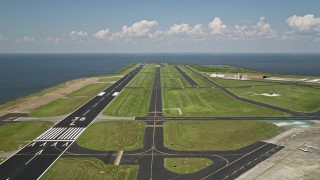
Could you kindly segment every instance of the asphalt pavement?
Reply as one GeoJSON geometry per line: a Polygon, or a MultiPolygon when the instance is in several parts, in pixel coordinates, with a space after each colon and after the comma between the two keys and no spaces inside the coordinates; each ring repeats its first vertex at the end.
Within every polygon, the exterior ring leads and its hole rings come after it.
{"type": "Polygon", "coordinates": [[[162,101],[161,86],[160,69],[160,67],[157,67],[153,83],[151,98],[149,108],[149,112],[147,116],[162,116],[162,101]]]}
{"type": "Polygon", "coordinates": [[[196,82],[189,76],[177,66],[176,65],[174,66],[181,75],[188,81],[190,85],[194,88],[200,87],[198,83],[196,82]]]}

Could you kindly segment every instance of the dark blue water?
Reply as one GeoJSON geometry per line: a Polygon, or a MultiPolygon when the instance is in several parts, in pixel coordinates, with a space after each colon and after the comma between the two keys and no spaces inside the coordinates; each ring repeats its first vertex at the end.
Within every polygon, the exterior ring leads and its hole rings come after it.
{"type": "Polygon", "coordinates": [[[309,75],[314,76],[320,76],[320,54],[309,55],[295,54],[0,54],[0,102],[2,102],[37,91],[47,87],[73,79],[78,78],[113,73],[126,66],[132,63],[139,62],[161,62],[190,64],[217,65],[230,65],[247,68],[264,72],[284,74],[309,75]]]}

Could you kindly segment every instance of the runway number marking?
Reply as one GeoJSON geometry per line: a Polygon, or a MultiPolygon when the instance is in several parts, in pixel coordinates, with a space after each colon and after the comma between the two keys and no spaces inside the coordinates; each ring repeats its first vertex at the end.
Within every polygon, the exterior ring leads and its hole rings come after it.
{"type": "Polygon", "coordinates": [[[61,146],[68,146],[69,142],[66,142],[66,143],[61,146]]]}
{"type": "Polygon", "coordinates": [[[72,125],[76,125],[74,124],[76,120],[77,122],[77,119],[79,119],[79,117],[75,117],[75,119],[70,120],[73,122],[69,124],[72,125]]]}
{"type": "Polygon", "coordinates": [[[42,153],[43,149],[39,151],[40,152],[35,153],[34,157],[33,157],[27,162],[24,164],[26,165],[30,162],[36,157],[42,153]]]}
{"type": "Polygon", "coordinates": [[[79,121],[85,121],[86,120],[86,117],[81,117],[81,118],[80,117],[76,117],[70,121],[72,121],[70,124],[70,125],[75,125],[75,122],[79,119],[79,121]],[[79,118],[80,118],[80,119],[79,118]]]}

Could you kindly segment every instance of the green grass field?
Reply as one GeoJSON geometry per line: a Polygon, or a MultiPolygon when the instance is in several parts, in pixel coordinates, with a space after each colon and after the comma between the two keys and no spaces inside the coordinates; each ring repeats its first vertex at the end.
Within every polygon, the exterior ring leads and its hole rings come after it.
{"type": "Polygon", "coordinates": [[[66,179],[71,180],[135,180],[137,175],[138,170],[138,166],[134,165],[122,165],[120,166],[108,165],[99,160],[91,158],[60,158],[41,178],[41,180],[62,180],[66,179]]]}
{"type": "Polygon", "coordinates": [[[234,80],[230,79],[216,78],[209,78],[213,81],[219,84],[220,85],[225,87],[230,86],[247,86],[264,85],[270,85],[274,84],[274,83],[266,81],[267,80],[262,80],[259,82],[247,80],[234,80]]]}
{"type": "Polygon", "coordinates": [[[156,68],[158,65],[156,64],[148,64],[144,67],[146,68],[144,68],[139,72],[148,73],[148,72],[151,73],[155,72],[156,68]]]}
{"type": "Polygon", "coordinates": [[[211,165],[212,163],[213,162],[209,159],[203,158],[165,158],[164,161],[164,167],[171,171],[180,174],[188,174],[196,172],[201,170],[211,165]]]}
{"type": "Polygon", "coordinates": [[[106,150],[116,150],[114,151],[123,150],[135,150],[141,148],[143,144],[144,131],[145,127],[145,123],[141,121],[122,121],[118,120],[116,121],[109,121],[96,123],[91,125],[77,140],[77,144],[81,146],[89,149],[105,151],[106,150]]]}
{"type": "Polygon", "coordinates": [[[144,67],[138,74],[128,85],[128,87],[152,87],[154,76],[156,72],[156,65],[152,64],[149,64],[144,67]]]}
{"type": "Polygon", "coordinates": [[[204,87],[212,87],[213,85],[212,83],[200,76],[184,66],[181,65],[179,66],[182,71],[183,71],[195,81],[201,86],[204,87]]]}
{"type": "Polygon", "coordinates": [[[122,77],[119,76],[103,76],[97,81],[100,82],[111,83],[117,81],[122,77]]]}
{"type": "Polygon", "coordinates": [[[161,86],[167,88],[180,88],[191,87],[191,86],[181,74],[175,69],[173,65],[166,65],[161,68],[161,77],[160,75],[161,81],[161,86]]]}
{"type": "Polygon", "coordinates": [[[277,85],[273,86],[259,86],[248,88],[230,88],[228,89],[239,96],[257,101],[269,104],[280,107],[302,112],[312,112],[320,110],[320,92],[318,89],[306,87],[291,85],[277,85]],[[280,94],[280,96],[272,97],[264,96],[259,94],[266,93],[270,92],[280,94]]]}
{"type": "Polygon", "coordinates": [[[155,70],[157,69],[154,69],[154,72],[139,72],[133,80],[129,83],[127,87],[147,87],[151,88],[152,87],[155,74],[155,70]]]}
{"type": "Polygon", "coordinates": [[[149,105],[151,97],[151,91],[153,91],[149,88],[141,89],[143,88],[126,88],[121,91],[121,92],[103,112],[104,115],[115,116],[143,116],[147,114],[149,110],[149,105]]]}
{"type": "MultiPolygon", "coordinates": [[[[161,68],[161,73],[167,74],[165,73],[180,73],[175,69],[174,65],[163,65],[161,68]]],[[[162,75],[164,75],[162,74],[160,74],[162,75]]]]}
{"type": "Polygon", "coordinates": [[[257,71],[247,69],[239,68],[231,66],[219,65],[190,65],[190,67],[198,71],[203,72],[211,72],[228,73],[235,73],[240,72],[253,73],[257,73],[257,71]]]}
{"type": "Polygon", "coordinates": [[[16,150],[24,146],[34,139],[40,135],[45,131],[50,128],[53,124],[53,123],[45,121],[30,121],[26,122],[9,123],[8,125],[0,126],[0,151],[4,152],[9,151],[16,150]]]}
{"type": "Polygon", "coordinates": [[[78,108],[86,102],[95,96],[109,86],[111,84],[103,83],[93,83],[73,92],[70,94],[62,98],[56,100],[46,105],[40,107],[34,110],[29,113],[29,116],[53,116],[64,115],[70,113],[78,108]]]}
{"type": "Polygon", "coordinates": [[[113,74],[118,75],[122,75],[126,74],[138,66],[140,64],[134,63],[133,64],[129,64],[131,65],[125,67],[121,69],[115,73],[113,74]]]}
{"type": "MultiPolygon", "coordinates": [[[[171,89],[162,89],[163,97],[162,96],[163,104],[163,109],[179,108],[182,110],[183,116],[287,116],[287,114],[281,112],[247,103],[236,100],[226,94],[220,90],[211,88],[192,88],[183,90],[171,89]]],[[[167,116],[179,116],[178,111],[164,110],[163,113],[167,116]]]]}
{"type": "Polygon", "coordinates": [[[228,150],[233,150],[241,148],[251,144],[255,142],[268,137],[276,133],[279,128],[275,125],[266,122],[250,121],[182,121],[168,121],[164,123],[164,143],[167,148],[177,150],[202,150],[206,151],[213,150],[219,151],[228,150]]]}

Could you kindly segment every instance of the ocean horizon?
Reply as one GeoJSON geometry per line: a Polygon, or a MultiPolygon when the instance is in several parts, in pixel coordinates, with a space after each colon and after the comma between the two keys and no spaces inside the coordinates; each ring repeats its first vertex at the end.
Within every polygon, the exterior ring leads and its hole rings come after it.
{"type": "Polygon", "coordinates": [[[320,76],[320,54],[282,53],[35,53],[6,53],[0,55],[0,103],[26,95],[49,87],[58,84],[74,79],[85,77],[101,75],[114,73],[119,70],[133,63],[159,63],[182,64],[219,65],[227,65],[250,69],[268,73],[295,75],[316,76],[320,76]]]}

